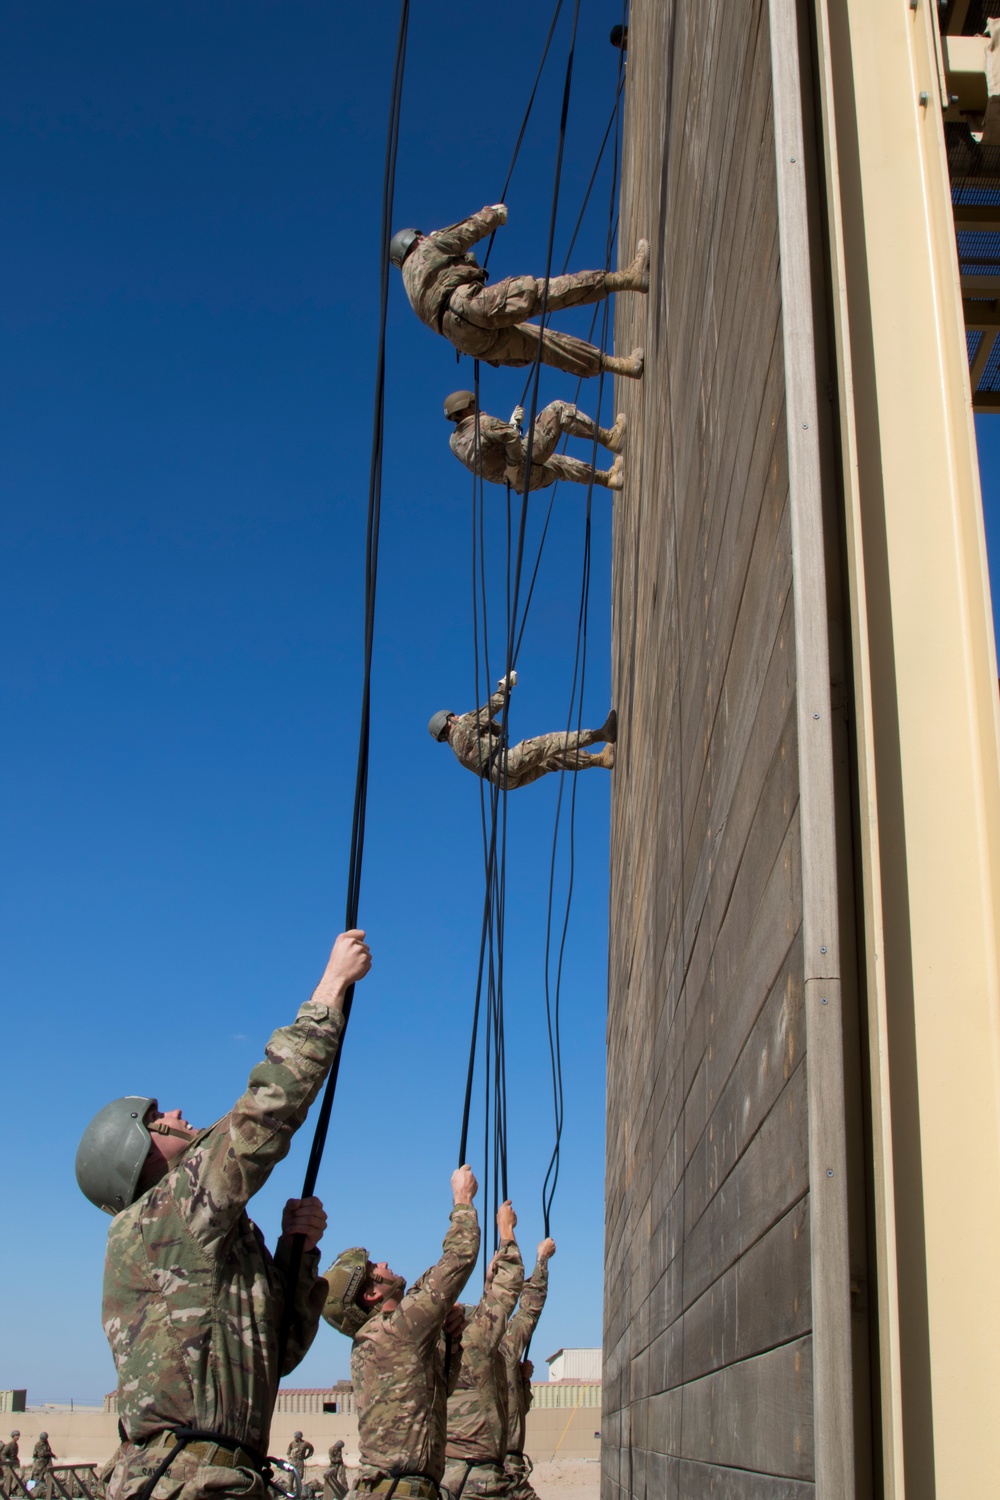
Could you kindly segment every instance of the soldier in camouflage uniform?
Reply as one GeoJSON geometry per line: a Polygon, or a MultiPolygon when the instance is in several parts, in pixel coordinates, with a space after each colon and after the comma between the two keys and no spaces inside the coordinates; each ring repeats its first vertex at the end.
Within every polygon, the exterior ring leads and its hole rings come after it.
{"type": "MultiPolygon", "coordinates": [[[[435,331],[444,335],[458,350],[493,365],[523,366],[535,362],[541,335],[541,361],[576,376],[588,377],[607,372],[638,379],[643,371],[643,351],[637,348],[629,358],[609,355],[584,340],[525,321],[541,312],[547,283],[529,275],[509,278],[487,288],[485,270],[478,265],[470,247],[507,222],[507,208],[501,204],[487,207],[463,221],[425,235],[416,230],[398,231],[390,246],[390,259],[400,268],[409,300],[419,318],[435,331]]],[[[549,278],[545,313],[605,300],[614,291],[648,292],[648,244],[640,240],[634,262],[622,272],[588,271],[549,278]]]]}
{"type": "Polygon", "coordinates": [[[329,1465],[323,1476],[323,1500],[343,1500],[347,1494],[349,1485],[347,1471],[343,1459],[344,1441],[338,1439],[329,1449],[329,1465]]]}
{"type": "Polygon", "coordinates": [[[448,1376],[446,1322],[477,1260],[480,1236],[473,1200],[478,1185],[470,1168],[464,1165],[451,1176],[454,1205],[441,1257],[410,1289],[384,1262],[373,1264],[361,1246],[344,1252],[325,1275],[330,1289],[324,1315],[335,1328],[353,1338],[351,1373],[358,1413],[360,1470],[354,1485],[359,1494],[392,1494],[395,1500],[437,1500],[445,1463],[448,1376]]]}
{"type": "Polygon", "coordinates": [[[11,1432],[9,1440],[0,1446],[0,1472],[5,1468],[10,1468],[19,1473],[19,1443],[20,1431],[16,1429],[11,1432]]]}
{"type": "Polygon", "coordinates": [[[532,1466],[530,1458],[524,1453],[526,1414],[532,1402],[531,1379],[533,1368],[531,1361],[523,1357],[538,1322],[546,1300],[548,1283],[548,1262],[555,1253],[555,1242],[547,1237],[538,1245],[536,1265],[529,1279],[525,1280],[517,1310],[509,1322],[500,1347],[506,1370],[508,1401],[508,1427],[507,1448],[504,1464],[509,1483],[505,1493],[509,1500],[538,1500],[529,1480],[532,1466]]]}
{"type": "MultiPolygon", "coordinates": [[[[625,433],[625,414],[618,414],[614,428],[603,429],[569,402],[553,401],[538,414],[534,422],[529,489],[533,491],[563,480],[620,490],[623,486],[620,453],[625,433]],[[594,439],[617,455],[612,469],[602,470],[569,455],[554,452],[562,433],[594,439]]],[[[461,391],[450,394],[444,405],[445,416],[457,425],[449,441],[452,451],[469,470],[495,484],[509,483],[517,494],[523,494],[526,480],[527,442],[520,434],[525,412],[518,405],[508,423],[482,412],[477,418],[474,392],[461,391]]]]}
{"type": "Polygon", "coordinates": [[[123,1101],[107,1106],[87,1128],[77,1159],[77,1177],[87,1195],[116,1214],[109,1232],[102,1317],[118,1370],[118,1408],[123,1442],[113,1460],[107,1490],[108,1500],[123,1500],[141,1491],[175,1448],[174,1431],[197,1428],[202,1434],[178,1452],[151,1492],[159,1500],[192,1500],[223,1495],[265,1500],[262,1467],[279,1377],[295,1368],[314,1338],[327,1288],[319,1278],[316,1246],[327,1220],[318,1199],[290,1200],[283,1213],[281,1234],[273,1260],[245,1207],[287,1152],[339,1050],[345,992],[370,969],[371,955],[360,930],[338,937],[322,980],[291,1025],[274,1032],[245,1092],[228,1115],[206,1130],[194,1131],[176,1110],[163,1114],[152,1099],[133,1099],[133,1128],[141,1131],[139,1167],[117,1195],[100,1177],[100,1153],[110,1149],[100,1131],[123,1101]],[[293,1235],[301,1233],[306,1243],[297,1280],[289,1285],[293,1235]],[[287,1304],[291,1323],[284,1363],[278,1363],[279,1327],[287,1304]]]}
{"type": "Polygon", "coordinates": [[[293,1439],[287,1450],[287,1457],[298,1475],[300,1484],[304,1481],[306,1461],[315,1453],[314,1445],[304,1439],[301,1431],[296,1431],[293,1435],[293,1439]]]}
{"type": "MultiPolygon", "coordinates": [[[[617,717],[613,709],[600,729],[576,731],[557,731],[522,741],[502,752],[501,725],[496,716],[501,713],[506,693],[505,677],[485,706],[462,715],[441,709],[429,720],[428,731],[439,742],[447,741],[461,763],[476,774],[507,790],[530,784],[547,773],[564,770],[574,772],[597,767],[611,769],[614,765],[614,746],[617,736],[617,717]],[[583,748],[604,741],[605,747],[601,752],[589,753],[583,748]]],[[[511,672],[510,687],[516,685],[517,673],[511,672]]]]}
{"type": "Polygon", "coordinates": [[[452,1500],[502,1496],[508,1487],[504,1467],[508,1428],[507,1372],[499,1347],[523,1285],[523,1263],[514,1233],[517,1218],[510,1203],[504,1202],[497,1215],[501,1244],[491,1263],[482,1297],[476,1307],[467,1307],[460,1342],[453,1354],[454,1386],[448,1397],[448,1425],[444,1487],[452,1500]]]}
{"type": "Polygon", "coordinates": [[[41,1431],[33,1449],[33,1462],[28,1479],[34,1482],[35,1493],[49,1495],[51,1488],[50,1473],[55,1455],[49,1443],[47,1432],[41,1431]]]}

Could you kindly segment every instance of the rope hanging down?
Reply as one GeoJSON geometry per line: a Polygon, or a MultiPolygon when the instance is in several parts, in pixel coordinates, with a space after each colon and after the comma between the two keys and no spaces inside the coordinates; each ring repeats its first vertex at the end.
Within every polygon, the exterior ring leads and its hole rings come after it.
{"type": "MultiPolygon", "coordinates": [[[[384,431],[386,326],[390,278],[389,248],[400,128],[402,94],[409,19],[409,0],[401,0],[400,15],[391,94],[383,184],[380,250],[380,308],[366,535],[365,578],[365,614],[362,699],[347,892],[345,929],[357,926],[365,835],[369,763],[371,684],[379,542],[384,431]]],[[[343,1049],[343,1034],[341,1047],[329,1074],[318,1114],[301,1196],[305,1198],[314,1194],[328,1131],[343,1049]]],[[[304,1243],[302,1235],[294,1238],[289,1273],[291,1286],[297,1279],[304,1243]]],[[[289,1331],[292,1299],[288,1299],[280,1335],[279,1370],[283,1365],[289,1331]]],[[[344,997],[345,1034],[352,1007],[354,988],[352,984],[344,997]]]]}
{"type": "MultiPolygon", "coordinates": [[[[479,783],[486,873],[486,888],[459,1161],[465,1160],[486,959],[488,955],[486,1034],[486,1091],[484,1155],[487,1169],[493,1155],[494,1197],[506,1196],[506,1107],[502,988],[506,850],[506,795],[498,830],[499,789],[490,782],[490,819],[485,818],[485,785],[479,783]],[[493,1137],[490,1141],[490,1090],[493,1094],[493,1137]]],[[[575,842],[576,781],[574,777],[570,807],[570,854],[568,886],[559,947],[553,999],[549,982],[556,859],[565,771],[561,773],[551,857],[546,936],[545,991],[556,1138],[541,1192],[546,1236],[549,1232],[551,1208],[558,1179],[563,1112],[560,1022],[561,981],[573,889],[575,842]]],[[[523,494],[513,599],[511,595],[511,498],[507,487],[507,651],[508,673],[520,649],[557,488],[552,491],[520,623],[517,619],[517,599],[523,564],[523,539],[528,489],[523,494]]],[[[473,494],[473,613],[476,702],[480,703],[478,571],[482,599],[484,654],[487,679],[492,682],[489,666],[485,565],[484,504],[477,423],[473,494]]],[[[605,264],[611,270],[617,227],[616,208],[619,118],[624,76],[620,58],[614,104],[566,254],[565,270],[568,266],[612,129],[614,141],[605,264]]],[[[581,726],[586,666],[593,480],[587,492],[583,572],[573,676],[567,724],[570,733],[579,677],[578,730],[581,726]]],[[[531,438],[537,407],[540,358],[536,361],[521,398],[522,405],[534,378],[526,470],[530,477],[531,438]]],[[[560,167],[558,161],[545,281],[550,274],[560,167]]],[[[563,105],[560,157],[564,140],[573,55],[571,47],[563,105]]],[[[608,348],[609,304],[604,303],[601,348],[608,348]]],[[[482,410],[479,395],[479,363],[474,364],[476,411],[482,410]]],[[[603,398],[603,374],[598,385],[598,422],[603,398]]],[[[588,337],[592,339],[599,309],[595,309],[588,337]]],[[[515,161],[527,121],[526,115],[514,154],[515,161]]],[[[596,465],[598,440],[594,439],[592,463],[596,465]]],[[[582,380],[578,380],[575,399],[579,399],[582,380]]],[[[500,744],[507,749],[505,727],[500,744]]],[[[553,38],[551,28],[544,52],[553,38]]]]}
{"type": "MultiPolygon", "coordinates": [[[[503,1005],[503,972],[506,854],[506,794],[508,686],[505,691],[501,718],[499,782],[480,780],[486,885],[479,967],[461,1135],[460,1161],[464,1161],[467,1147],[472,1088],[486,964],[486,1094],[484,1155],[487,1172],[493,1156],[493,1205],[507,1196],[506,1125],[506,1084],[503,1005]],[[485,799],[487,783],[489,787],[489,819],[486,815],[485,799]]],[[[537,415],[542,346],[540,338],[533,366],[532,396],[525,459],[525,489],[522,499],[513,572],[511,577],[511,503],[508,485],[507,601],[505,672],[507,684],[514,667],[519,641],[517,626],[532,459],[534,423],[537,415]]],[[[546,326],[548,285],[551,274],[580,2],[576,0],[564,86],[545,267],[545,286],[539,320],[542,330],[546,326]]],[[[476,570],[476,530],[482,547],[482,478],[477,496],[475,476],[473,487],[474,581],[476,570]]],[[[486,613],[485,562],[481,559],[485,669],[490,676],[486,613]]],[[[476,702],[480,702],[478,634],[478,610],[474,584],[474,615],[476,702]]],[[[479,368],[476,364],[476,405],[479,410],[479,368]]],[[[477,425],[475,472],[480,469],[477,425]]],[[[488,1185],[484,1182],[484,1199],[488,1199],[488,1185]]]]}

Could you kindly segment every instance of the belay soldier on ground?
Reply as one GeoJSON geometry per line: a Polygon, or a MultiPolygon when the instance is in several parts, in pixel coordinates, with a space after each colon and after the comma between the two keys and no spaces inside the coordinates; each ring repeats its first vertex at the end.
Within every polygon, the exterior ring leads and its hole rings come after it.
{"type": "Polygon", "coordinates": [[[548,1262],[556,1250],[555,1242],[547,1237],[538,1245],[536,1265],[530,1277],[524,1282],[517,1310],[509,1321],[500,1349],[506,1370],[508,1402],[508,1426],[507,1449],[504,1466],[509,1480],[506,1494],[510,1500],[538,1500],[529,1480],[533,1464],[524,1451],[526,1414],[532,1402],[531,1379],[534,1365],[523,1356],[538,1322],[546,1300],[548,1285],[548,1262]]]}
{"type": "Polygon", "coordinates": [[[452,1173],[453,1208],[441,1258],[410,1287],[383,1262],[373,1264],[362,1246],[344,1251],[325,1274],[329,1292],[323,1316],[340,1332],[352,1338],[351,1373],[358,1413],[360,1470],[354,1485],[359,1494],[392,1494],[395,1500],[437,1500],[444,1470],[447,1414],[446,1322],[476,1262],[481,1237],[473,1201],[478,1186],[470,1167],[464,1166],[452,1173]]]}
{"type": "MultiPolygon", "coordinates": [[[[590,768],[613,768],[615,761],[614,745],[617,738],[617,716],[613,709],[600,729],[553,732],[522,741],[503,752],[501,724],[496,716],[501,713],[507,690],[507,678],[498,682],[498,689],[483,707],[459,716],[449,710],[439,710],[429,721],[428,730],[432,738],[441,743],[447,741],[461,763],[476,774],[507,790],[532,783],[547,773],[564,770],[576,772],[590,768]],[[602,742],[606,747],[600,752],[589,753],[585,747],[602,742]]],[[[510,688],[517,683],[517,674],[510,672],[510,688]]]]}
{"type": "Polygon", "coordinates": [[[123,1440],[109,1470],[108,1500],[121,1500],[149,1489],[158,1500],[186,1500],[223,1495],[265,1500],[264,1459],[279,1376],[295,1368],[315,1336],[327,1288],[319,1278],[316,1246],[327,1221],[318,1198],[288,1201],[274,1259],[245,1207],[289,1149],[340,1048],[345,993],[370,970],[371,955],[360,930],[338,936],[322,979],[291,1025],[274,1032],[245,1092],[228,1115],[206,1130],[195,1131],[176,1110],[165,1113],[147,1096],[116,1100],[98,1113],[85,1132],[75,1162],[78,1181],[87,1198],[113,1215],[106,1256],[103,1319],[118,1371],[119,1425],[123,1440]],[[296,1284],[288,1284],[294,1234],[304,1235],[305,1248],[296,1284]],[[279,1325],[286,1305],[291,1324],[284,1364],[278,1368],[279,1325]]]}
{"type": "Polygon", "coordinates": [[[577,376],[590,377],[605,372],[638,379],[643,371],[643,351],[639,347],[628,358],[604,354],[598,347],[576,337],[526,321],[541,312],[544,298],[547,315],[562,309],[600,302],[616,291],[648,292],[648,244],[641,239],[633,262],[624,271],[588,271],[552,277],[546,282],[529,275],[510,277],[488,288],[487,274],[470,251],[472,246],[507,222],[506,206],[489,206],[457,224],[426,234],[411,228],[396,232],[390,244],[390,261],[400,269],[410,303],[423,322],[449,340],[459,351],[493,365],[524,366],[535,362],[541,337],[541,362],[577,376]]]}
{"type": "Polygon", "coordinates": [[[518,405],[508,423],[482,412],[476,418],[476,397],[472,391],[457,391],[448,396],[444,404],[444,416],[457,425],[449,441],[452,451],[469,470],[496,484],[509,483],[516,493],[523,495],[528,478],[531,492],[563,480],[620,490],[623,486],[620,454],[623,447],[626,418],[620,413],[613,428],[603,429],[569,402],[553,401],[536,416],[533,432],[530,476],[526,475],[528,442],[520,435],[525,411],[518,405]],[[618,456],[609,470],[596,469],[593,464],[554,451],[562,433],[596,440],[618,456]]]}
{"type": "Polygon", "coordinates": [[[508,1484],[504,1468],[508,1429],[507,1375],[500,1345],[523,1285],[523,1263],[514,1234],[516,1215],[509,1201],[501,1205],[497,1217],[501,1243],[490,1264],[482,1297],[476,1307],[463,1307],[464,1325],[452,1352],[452,1388],[449,1395],[444,1487],[451,1500],[505,1496],[508,1484]]]}

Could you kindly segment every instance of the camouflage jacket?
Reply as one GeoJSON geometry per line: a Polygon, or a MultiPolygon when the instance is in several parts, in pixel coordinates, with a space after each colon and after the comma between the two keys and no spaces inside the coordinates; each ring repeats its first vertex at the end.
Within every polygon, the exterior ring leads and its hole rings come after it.
{"type": "Polygon", "coordinates": [[[305,1464],[315,1451],[313,1444],[305,1440],[299,1440],[293,1439],[287,1450],[287,1457],[294,1467],[298,1467],[305,1464]]]}
{"type": "Polygon", "coordinates": [[[266,1452],[272,1408],[280,1376],[297,1366],[314,1337],[328,1287],[317,1277],[318,1251],[304,1253],[297,1286],[289,1288],[291,1240],[280,1238],[274,1260],[244,1208],[288,1150],[337,1053],[344,1017],[314,999],[302,1006],[292,1026],[275,1031],[240,1100],[228,1115],[195,1138],[162,1180],[114,1219],[109,1233],[104,1280],[103,1322],[118,1369],[118,1412],[128,1438],[141,1442],[168,1427],[187,1426],[218,1432],[258,1452],[266,1452]],[[294,1308],[284,1369],[278,1371],[278,1329],[287,1296],[294,1308]]]}
{"type": "Polygon", "coordinates": [[[517,1310],[509,1322],[500,1347],[506,1370],[508,1401],[508,1431],[507,1452],[523,1453],[526,1413],[532,1399],[530,1381],[523,1377],[521,1369],[522,1358],[539,1320],[547,1296],[548,1262],[537,1261],[530,1278],[525,1281],[517,1310]]]}
{"type": "Polygon", "coordinates": [[[479,437],[477,455],[476,421],[474,417],[468,417],[458,424],[449,441],[452,451],[471,472],[480,474],[489,482],[502,484],[506,481],[508,467],[523,472],[524,456],[522,442],[515,427],[483,412],[478,417],[479,437]]]}
{"type": "Polygon", "coordinates": [[[455,1205],[440,1260],[408,1290],[395,1311],[374,1316],[355,1334],[350,1369],[357,1403],[362,1478],[380,1474],[423,1474],[439,1482],[444,1472],[447,1407],[445,1341],[441,1336],[443,1323],[475,1266],[480,1238],[476,1210],[470,1205],[455,1205]]]}
{"type": "Polygon", "coordinates": [[[492,207],[486,207],[465,220],[423,236],[413,246],[402,265],[402,277],[411,305],[419,317],[436,331],[441,333],[441,320],[452,293],[457,287],[471,283],[485,283],[487,275],[469,252],[471,247],[499,227],[500,221],[492,207]]]}
{"type": "Polygon", "coordinates": [[[19,1445],[17,1440],[12,1439],[0,1446],[0,1464],[4,1464],[14,1466],[18,1466],[19,1462],[19,1445]]]}
{"type": "Polygon", "coordinates": [[[48,1467],[56,1456],[53,1451],[48,1439],[39,1439],[35,1444],[33,1450],[33,1460],[36,1467],[48,1467]]]}
{"type": "Polygon", "coordinates": [[[501,725],[495,717],[502,712],[505,693],[502,689],[494,693],[483,707],[457,717],[450,725],[448,741],[454,753],[461,763],[478,775],[488,778],[491,754],[500,746],[501,725]]]}
{"type": "Polygon", "coordinates": [[[457,1357],[458,1367],[453,1389],[448,1399],[447,1459],[452,1459],[503,1462],[507,1444],[507,1390],[506,1367],[500,1351],[501,1341],[523,1285],[523,1262],[516,1242],[510,1241],[502,1243],[490,1288],[485,1291],[477,1307],[467,1309],[466,1323],[459,1345],[453,1353],[453,1362],[457,1357]]]}

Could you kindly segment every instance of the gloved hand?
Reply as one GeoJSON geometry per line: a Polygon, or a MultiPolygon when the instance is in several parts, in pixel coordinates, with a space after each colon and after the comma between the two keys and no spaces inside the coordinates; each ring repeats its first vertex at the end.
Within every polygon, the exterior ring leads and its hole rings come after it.
{"type": "Polygon", "coordinates": [[[506,205],[502,204],[492,205],[492,210],[497,216],[501,225],[507,224],[508,212],[506,205]]]}
{"type": "MultiPolygon", "coordinates": [[[[517,684],[517,675],[516,670],[512,670],[509,675],[509,687],[512,688],[517,684]]],[[[498,690],[502,690],[508,686],[508,676],[505,676],[498,680],[498,690]]]]}
{"type": "Polygon", "coordinates": [[[509,425],[515,427],[520,436],[525,415],[523,406],[519,405],[514,408],[509,420],[509,425]]]}

